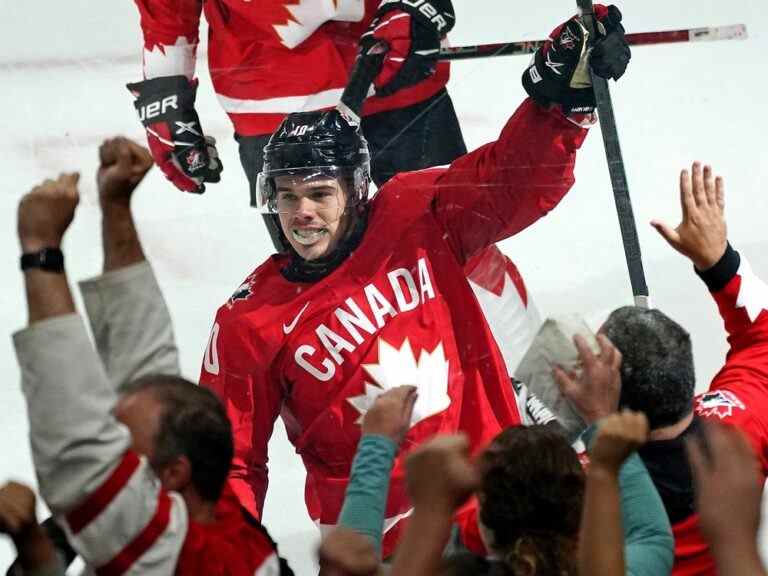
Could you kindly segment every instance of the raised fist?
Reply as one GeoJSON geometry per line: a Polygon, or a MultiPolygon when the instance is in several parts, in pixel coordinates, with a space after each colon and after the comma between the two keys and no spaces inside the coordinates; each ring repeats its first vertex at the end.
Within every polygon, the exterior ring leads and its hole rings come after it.
{"type": "Polygon", "coordinates": [[[590,466],[598,466],[617,474],[624,461],[635,451],[647,441],[649,432],[649,426],[647,418],[643,413],[628,411],[623,411],[605,418],[601,423],[594,443],[590,452],[590,466]]]}
{"type": "Polygon", "coordinates": [[[411,453],[406,461],[408,491],[414,506],[435,512],[451,514],[466,500],[477,487],[480,481],[479,473],[469,459],[469,445],[465,434],[438,436],[420,446],[411,453]]]}
{"type": "Polygon", "coordinates": [[[320,576],[375,576],[378,572],[379,563],[377,551],[368,537],[343,526],[338,526],[324,536],[318,552],[320,568],[320,576]]]}
{"type": "Polygon", "coordinates": [[[409,429],[414,406],[418,396],[415,386],[399,386],[380,395],[366,414],[362,423],[362,434],[373,434],[388,437],[399,446],[409,429]]]}
{"type": "Polygon", "coordinates": [[[27,529],[37,525],[36,512],[36,498],[32,489],[25,485],[14,482],[8,482],[0,488],[0,531],[14,538],[27,529]]]}
{"type": "Polygon", "coordinates": [[[128,203],[135,188],[142,180],[153,164],[152,156],[147,149],[126,138],[117,137],[103,141],[99,149],[100,165],[97,172],[97,185],[99,193],[99,198],[102,205],[109,202],[121,202],[128,203]]]}
{"type": "Polygon", "coordinates": [[[621,12],[617,7],[595,4],[594,9],[598,38],[591,38],[580,17],[575,16],[552,31],[547,42],[535,53],[532,64],[524,71],[522,81],[526,92],[541,105],[559,104],[564,114],[591,114],[596,106],[591,80],[590,69],[599,77],[618,79],[623,75],[631,57],[631,51],[625,38],[621,12]]]}
{"type": "Polygon", "coordinates": [[[44,248],[59,248],[63,237],[73,219],[75,210],[79,202],[78,182],[79,178],[79,173],[63,173],[55,180],[48,179],[21,198],[18,209],[18,234],[22,249],[25,253],[38,251],[44,248]]]}

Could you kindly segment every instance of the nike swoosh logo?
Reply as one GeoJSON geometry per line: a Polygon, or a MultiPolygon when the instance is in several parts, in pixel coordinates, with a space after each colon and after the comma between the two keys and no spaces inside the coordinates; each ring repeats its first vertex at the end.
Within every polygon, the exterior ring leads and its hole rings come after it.
{"type": "Polygon", "coordinates": [[[283,331],[285,335],[289,334],[293,331],[297,324],[300,318],[311,302],[307,302],[298,313],[294,319],[290,324],[283,324],[283,331]]]}

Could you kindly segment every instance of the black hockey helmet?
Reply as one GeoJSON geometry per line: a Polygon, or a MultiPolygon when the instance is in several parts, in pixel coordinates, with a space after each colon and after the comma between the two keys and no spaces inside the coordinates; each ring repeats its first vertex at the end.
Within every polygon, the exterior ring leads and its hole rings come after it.
{"type": "Polygon", "coordinates": [[[347,207],[363,204],[367,201],[370,178],[370,158],[367,142],[362,135],[358,124],[335,109],[328,111],[301,112],[289,114],[274,133],[264,149],[264,165],[257,182],[257,205],[263,212],[277,213],[275,177],[283,175],[293,175],[311,177],[322,175],[347,180],[347,207]]]}

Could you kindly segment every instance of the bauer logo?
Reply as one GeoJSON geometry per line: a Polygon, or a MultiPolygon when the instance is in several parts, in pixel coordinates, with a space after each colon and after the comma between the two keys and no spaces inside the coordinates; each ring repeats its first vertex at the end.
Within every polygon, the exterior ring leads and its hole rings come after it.
{"type": "Polygon", "coordinates": [[[161,100],[155,101],[138,108],[139,119],[143,122],[159,116],[166,113],[169,108],[172,108],[178,110],[178,97],[175,95],[165,97],[161,100]]]}
{"type": "Polygon", "coordinates": [[[453,18],[453,15],[439,11],[429,2],[425,0],[385,0],[380,4],[380,8],[387,4],[401,4],[417,10],[433,24],[439,32],[448,26],[446,18],[453,18]]]}

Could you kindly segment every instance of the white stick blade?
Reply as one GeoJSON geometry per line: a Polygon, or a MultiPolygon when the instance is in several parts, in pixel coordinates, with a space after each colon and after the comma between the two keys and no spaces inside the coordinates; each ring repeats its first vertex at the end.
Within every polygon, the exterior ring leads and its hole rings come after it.
{"type": "Polygon", "coordinates": [[[746,25],[741,24],[727,26],[695,28],[689,31],[689,40],[693,41],[741,40],[747,38],[747,30],[746,25]]]}

